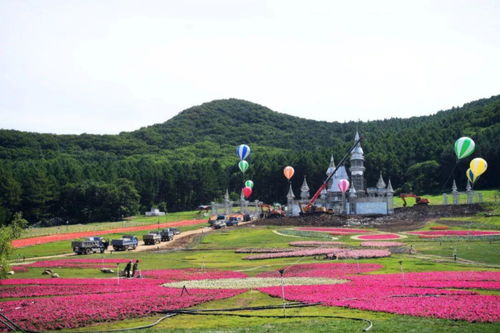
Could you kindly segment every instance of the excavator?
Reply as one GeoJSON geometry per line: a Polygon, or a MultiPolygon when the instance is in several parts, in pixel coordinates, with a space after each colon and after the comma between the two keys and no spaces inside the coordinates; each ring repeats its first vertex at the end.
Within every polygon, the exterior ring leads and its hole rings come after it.
{"type": "Polygon", "coordinates": [[[319,188],[310,200],[306,205],[301,205],[301,212],[304,216],[305,214],[324,213],[335,213],[331,210],[326,210],[325,208],[319,207],[314,206],[314,202],[317,200],[321,193],[327,186],[328,182],[333,176],[336,172],[345,162],[354,148],[360,143],[361,139],[360,137],[350,148],[343,157],[331,174],[327,177],[319,188]]]}
{"type": "Polygon", "coordinates": [[[410,197],[415,198],[416,203],[414,204],[419,205],[427,205],[429,204],[429,200],[425,198],[409,193],[411,194],[400,194],[400,197],[403,201],[403,207],[406,207],[407,205],[406,198],[410,197]]]}

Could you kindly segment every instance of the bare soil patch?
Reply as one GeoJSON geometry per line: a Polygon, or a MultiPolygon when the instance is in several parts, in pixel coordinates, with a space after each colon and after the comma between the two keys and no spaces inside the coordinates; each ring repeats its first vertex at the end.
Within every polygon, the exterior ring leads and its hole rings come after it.
{"type": "Polygon", "coordinates": [[[307,215],[296,217],[286,217],[256,220],[255,224],[260,225],[297,226],[327,226],[331,227],[354,226],[375,227],[383,231],[406,231],[418,229],[424,226],[427,221],[438,218],[445,217],[454,217],[471,216],[484,210],[478,203],[471,205],[448,205],[418,206],[402,208],[396,208],[393,215],[347,215],[321,214],[307,215]]]}

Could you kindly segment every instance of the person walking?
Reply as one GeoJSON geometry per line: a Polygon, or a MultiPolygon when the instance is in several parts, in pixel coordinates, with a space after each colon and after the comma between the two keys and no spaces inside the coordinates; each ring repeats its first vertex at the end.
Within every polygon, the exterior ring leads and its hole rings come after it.
{"type": "Polygon", "coordinates": [[[132,260],[130,260],[125,267],[124,272],[125,277],[131,277],[132,260]]]}
{"type": "Polygon", "coordinates": [[[136,272],[138,271],[138,267],[139,261],[138,258],[134,264],[133,263],[131,277],[134,277],[136,272]]]}

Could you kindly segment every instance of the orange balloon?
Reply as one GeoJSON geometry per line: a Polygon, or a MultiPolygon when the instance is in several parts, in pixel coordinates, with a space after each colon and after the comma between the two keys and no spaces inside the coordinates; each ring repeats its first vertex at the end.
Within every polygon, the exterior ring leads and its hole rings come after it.
{"type": "Polygon", "coordinates": [[[290,166],[286,166],[288,167],[285,167],[283,172],[285,177],[289,180],[293,177],[294,173],[294,168],[290,166]]]}

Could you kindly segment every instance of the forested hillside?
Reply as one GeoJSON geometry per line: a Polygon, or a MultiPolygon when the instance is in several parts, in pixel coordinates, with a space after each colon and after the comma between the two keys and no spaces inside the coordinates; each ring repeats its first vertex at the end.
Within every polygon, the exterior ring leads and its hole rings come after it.
{"type": "Polygon", "coordinates": [[[213,101],[186,110],[164,123],[114,135],[59,135],[30,133],[0,129],[0,222],[7,223],[15,211],[22,211],[29,222],[46,221],[57,217],[59,221],[80,222],[118,219],[137,212],[147,210],[154,204],[170,211],[189,209],[222,197],[226,187],[236,197],[244,179],[252,179],[255,184],[253,198],[267,202],[284,201],[288,185],[281,172],[285,165],[295,166],[296,173],[292,181],[297,194],[305,174],[311,188],[316,189],[323,179],[331,154],[338,160],[352,142],[357,128],[360,132],[365,153],[367,184],[373,186],[381,171],[386,178],[390,177],[394,188],[420,193],[439,192],[452,186],[444,183],[457,161],[452,150],[454,141],[461,136],[471,136],[477,144],[476,152],[469,158],[459,163],[453,176],[462,188],[465,183],[465,171],[471,158],[481,156],[489,162],[489,170],[478,180],[477,188],[500,187],[500,150],[498,142],[500,135],[500,95],[428,116],[355,123],[332,123],[303,119],[275,112],[257,104],[235,99],[213,101]],[[235,146],[242,143],[250,144],[252,151],[249,160],[250,168],[244,178],[235,165],[238,160],[234,152],[235,146]]]}

